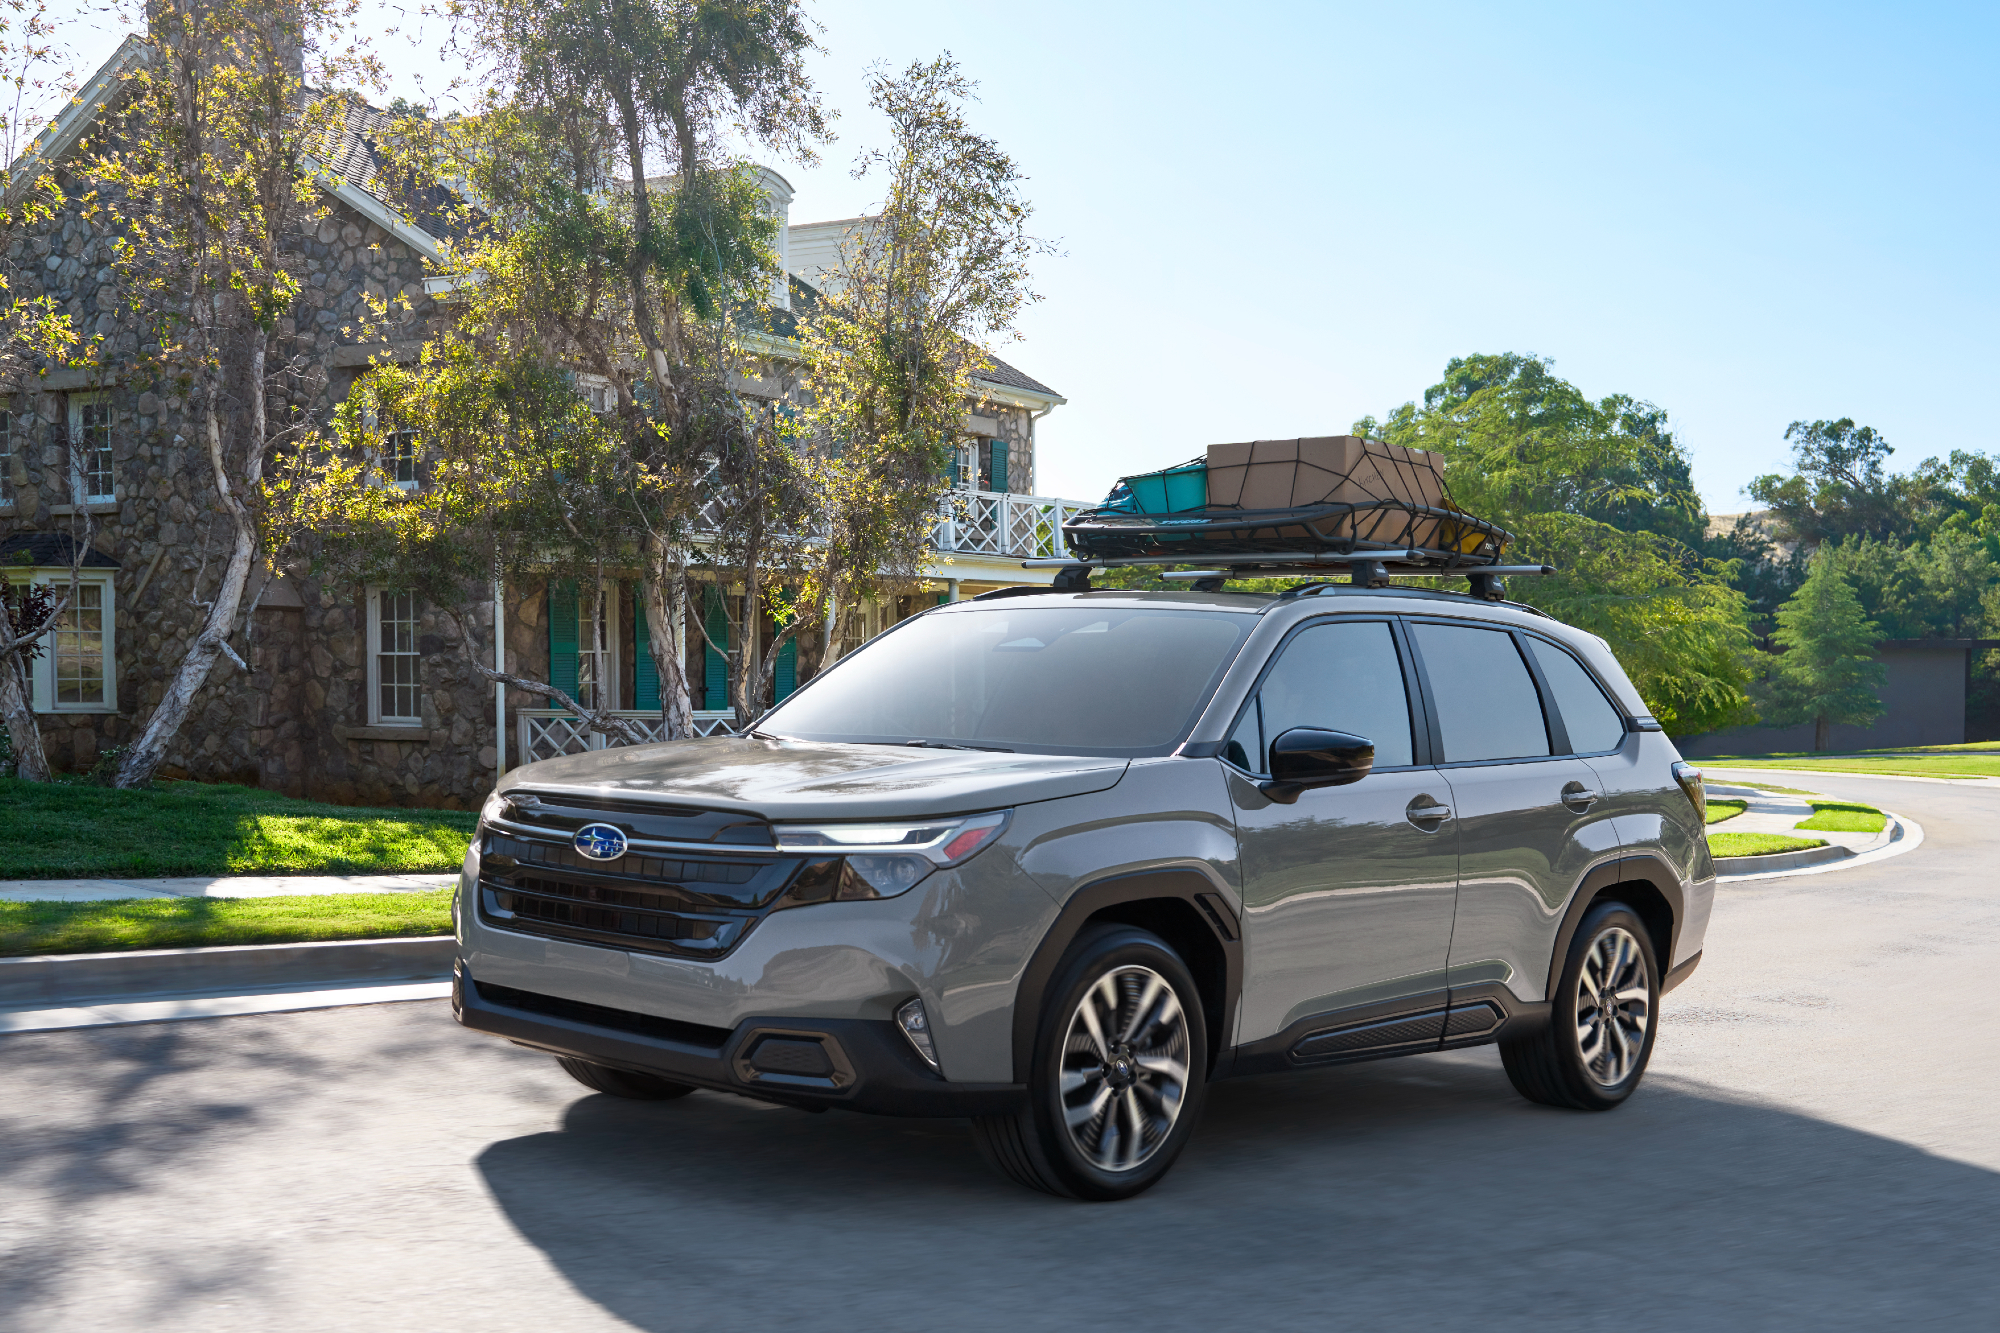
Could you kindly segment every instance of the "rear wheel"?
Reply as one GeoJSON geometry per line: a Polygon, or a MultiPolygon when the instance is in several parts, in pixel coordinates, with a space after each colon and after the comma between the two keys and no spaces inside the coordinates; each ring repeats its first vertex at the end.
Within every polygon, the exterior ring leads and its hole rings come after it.
{"type": "Polygon", "coordinates": [[[1532,1036],[1500,1043],[1503,1063],[1511,1082],[1524,1097],[1542,1104],[1586,1110],[1609,1110],[1621,1104],[1637,1088],[1647,1066],[1657,1028],[1659,972],[1648,932],[1636,913],[1624,903],[1608,902],[1592,907],[1579,927],[1551,1003],[1551,1023],[1532,1036]]]}
{"type": "Polygon", "coordinates": [[[1165,1176],[1193,1132],[1204,1089],[1206,1037],[1199,997],[1184,963],[1163,940],[1137,927],[1108,924],[1092,927],[1075,943],[1045,997],[1024,1110],[1012,1115],[978,1118],[973,1125],[982,1150],[1006,1176],[1027,1187],[1080,1200],[1116,1200],[1138,1194],[1165,1176]]]}
{"type": "Polygon", "coordinates": [[[568,1056],[557,1056],[556,1061],[562,1069],[579,1082],[595,1091],[624,1098],[644,1100],[666,1100],[684,1096],[696,1090],[694,1086],[671,1081],[654,1075],[626,1071],[568,1056]]]}

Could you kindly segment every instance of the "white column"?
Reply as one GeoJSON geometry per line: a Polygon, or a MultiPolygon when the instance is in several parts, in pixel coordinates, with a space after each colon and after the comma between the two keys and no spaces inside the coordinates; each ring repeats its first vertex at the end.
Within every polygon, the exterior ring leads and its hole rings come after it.
{"type": "MultiPolygon", "coordinates": [[[[504,683],[495,681],[496,753],[496,780],[507,771],[508,763],[506,725],[506,688],[504,683]]],[[[493,582],[494,656],[494,670],[505,673],[505,618],[503,581],[497,578],[493,582]]]]}

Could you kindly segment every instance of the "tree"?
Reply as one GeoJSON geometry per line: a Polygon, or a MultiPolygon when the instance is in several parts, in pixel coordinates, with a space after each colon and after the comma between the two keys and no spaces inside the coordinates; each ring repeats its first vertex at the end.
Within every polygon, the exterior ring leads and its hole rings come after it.
{"type": "Polygon", "coordinates": [[[945,492],[974,372],[986,363],[978,345],[1011,335],[1020,309],[1037,299],[1030,287],[1029,259],[1042,247],[1025,232],[1030,208],[1021,195],[1019,166],[992,140],[969,128],[962,108],[975,89],[948,54],[892,75],[878,67],[870,77],[871,104],[887,116],[894,132],[890,147],[863,155],[856,175],[879,169],[887,179],[886,197],[878,214],[846,244],[838,269],[802,332],[807,359],[805,428],[814,433],[815,542],[807,551],[806,603],[824,608],[823,666],[839,656],[842,616],[862,599],[915,581],[945,492]]]}
{"type": "Polygon", "coordinates": [[[1877,693],[1885,673],[1873,650],[1879,634],[1835,560],[1823,554],[1815,558],[1806,581],[1778,613],[1777,642],[1783,650],[1775,659],[1759,696],[1765,721],[1781,727],[1811,720],[1815,728],[1814,751],[1826,750],[1831,724],[1868,725],[1884,712],[1877,693]]]}
{"type": "Polygon", "coordinates": [[[247,0],[174,0],[147,8],[150,59],[132,68],[117,111],[105,121],[85,152],[84,170],[94,189],[86,220],[117,238],[113,268],[150,351],[139,369],[185,397],[228,551],[218,583],[204,604],[201,628],[171,672],[164,694],[118,767],[116,786],[148,784],[221,656],[248,671],[229,639],[240,628],[246,587],[258,550],[258,493],[271,452],[310,426],[300,408],[318,383],[305,359],[286,355],[282,326],[305,280],[304,258],[291,243],[300,225],[324,212],[305,162],[343,108],[339,98],[311,95],[369,68],[352,50],[325,51],[347,13],[346,0],[296,0],[278,7],[247,0]]]}
{"type": "MultiPolygon", "coordinates": [[[[692,735],[692,705],[680,650],[697,527],[719,529],[715,550],[743,588],[730,610],[741,631],[729,645],[733,701],[746,722],[762,710],[756,687],[796,626],[761,644],[756,631],[769,595],[791,575],[803,488],[796,436],[780,413],[737,392],[756,368],[746,347],[777,272],[773,224],[754,171],[728,151],[733,132],[805,161],[828,129],[802,64],[814,42],[795,0],[563,0],[469,0],[453,9],[471,43],[500,75],[474,114],[452,120],[405,116],[390,151],[420,193],[451,185],[460,201],[452,209],[465,236],[442,268],[465,299],[454,329],[429,367],[473,361],[512,368],[509,377],[467,376],[461,383],[505,396],[513,384],[583,376],[609,394],[589,432],[607,450],[587,472],[456,455],[463,503],[408,500],[440,523],[454,514],[482,516],[461,547],[485,545],[498,559],[539,539],[551,545],[552,572],[638,563],[668,737],[692,735]],[[560,519],[501,539],[495,525],[560,519]]],[[[425,414],[433,408],[507,421],[509,438],[545,454],[567,412],[539,398],[494,398],[477,409],[400,385],[384,392],[376,419],[350,423],[341,447],[370,449],[388,431],[412,429],[428,453],[451,431],[425,414]]],[[[487,678],[545,694],[542,683],[488,666],[467,640],[468,662],[487,678]]],[[[448,604],[472,602],[499,567],[464,571],[448,604]]],[[[457,556],[400,576],[436,587],[457,556]]],[[[348,485],[354,520],[388,512],[348,485]]]]}
{"type": "Polygon", "coordinates": [[[1809,548],[1846,537],[1866,537],[1881,541],[1912,537],[1941,514],[1934,478],[1923,471],[1906,475],[1889,474],[1883,464],[1894,451],[1878,432],[1846,419],[1793,422],[1784,435],[1792,443],[1795,474],[1787,478],[1772,474],[1754,479],[1747,490],[1754,500],[1771,508],[1792,537],[1809,548]]]}

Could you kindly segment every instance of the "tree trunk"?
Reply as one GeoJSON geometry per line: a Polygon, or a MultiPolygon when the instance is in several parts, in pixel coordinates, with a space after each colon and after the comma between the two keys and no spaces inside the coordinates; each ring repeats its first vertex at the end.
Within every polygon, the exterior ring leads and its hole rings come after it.
{"type": "Polygon", "coordinates": [[[15,759],[15,776],[25,781],[48,782],[52,776],[42,744],[37,721],[29,705],[24,676],[26,661],[16,652],[0,660],[0,720],[6,724],[15,759]]]}
{"type": "MultiPolygon", "coordinates": [[[[241,668],[249,669],[226,644],[234,627],[257,550],[257,534],[253,518],[231,491],[222,453],[219,421],[212,404],[207,419],[211,464],[215,469],[217,492],[232,520],[233,540],[229,559],[202,629],[180,663],[140,737],[127,752],[113,784],[121,789],[148,785],[190,712],[218,657],[226,652],[241,668]]],[[[262,360],[257,357],[256,372],[261,382],[262,360]]]]}
{"type": "Polygon", "coordinates": [[[1826,716],[1815,717],[1815,730],[1814,749],[1816,753],[1823,753],[1828,749],[1830,742],[1830,722],[1826,716]]]}
{"type": "Polygon", "coordinates": [[[649,647],[656,667],[663,718],[664,739],[675,740],[693,737],[692,701],[682,645],[687,615],[687,585],[684,549],[655,540],[642,582],[649,633],[649,647]]]}

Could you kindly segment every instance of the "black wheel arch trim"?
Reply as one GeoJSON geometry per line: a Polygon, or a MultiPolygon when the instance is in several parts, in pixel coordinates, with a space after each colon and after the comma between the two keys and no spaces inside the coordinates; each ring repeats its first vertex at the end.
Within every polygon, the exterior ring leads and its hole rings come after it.
{"type": "MultiPolygon", "coordinates": [[[[1223,961],[1218,1004],[1204,1004],[1210,1032],[1208,1044],[1212,1078],[1220,1076],[1219,1053],[1229,1050],[1242,982],[1242,930],[1236,907],[1210,876],[1192,868],[1170,867],[1119,874],[1085,884],[1066,900],[1023,971],[1013,1006],[1013,1070],[1016,1083],[1025,1084],[1030,1076],[1042,1000],[1060,964],[1083,926],[1098,914],[1123,905],[1158,900],[1183,901],[1217,946],[1223,961]]],[[[1200,987],[1199,959],[1182,959],[1200,987]]]]}
{"type": "MultiPolygon", "coordinates": [[[[1596,865],[1582,877],[1568,904],[1556,936],[1545,983],[1544,997],[1554,995],[1573,939],[1586,913],[1604,890],[1621,883],[1642,882],[1656,890],[1665,903],[1669,915],[1666,950],[1655,962],[1664,976],[1672,966],[1671,962],[1685,918],[1685,891],[1680,877],[1662,857],[1647,853],[1614,857],[1596,865]]],[[[1640,904],[1633,905],[1643,919],[1645,914],[1640,904]]],[[[1656,954],[1661,952],[1654,940],[1656,954]]]]}

